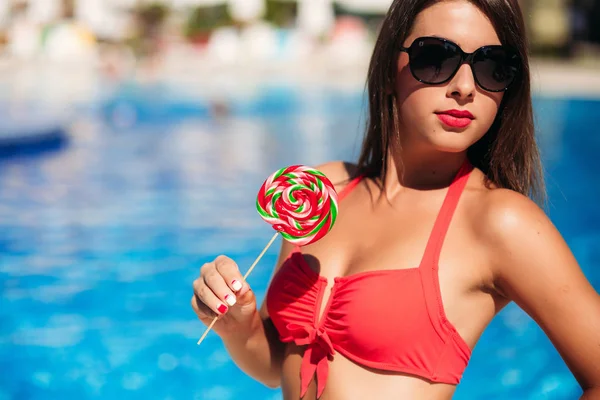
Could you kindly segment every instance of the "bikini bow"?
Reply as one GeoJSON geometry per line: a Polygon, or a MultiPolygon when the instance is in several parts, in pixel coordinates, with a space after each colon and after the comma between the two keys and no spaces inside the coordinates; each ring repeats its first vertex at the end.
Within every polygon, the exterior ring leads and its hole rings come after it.
{"type": "Polygon", "coordinates": [[[332,359],[335,352],[331,341],[327,333],[322,327],[316,328],[312,326],[291,323],[286,326],[289,336],[281,340],[287,342],[293,341],[297,346],[307,345],[303,358],[301,368],[301,393],[300,398],[304,396],[313,377],[316,371],[317,379],[317,398],[319,398],[323,392],[328,373],[328,360],[332,359]]]}

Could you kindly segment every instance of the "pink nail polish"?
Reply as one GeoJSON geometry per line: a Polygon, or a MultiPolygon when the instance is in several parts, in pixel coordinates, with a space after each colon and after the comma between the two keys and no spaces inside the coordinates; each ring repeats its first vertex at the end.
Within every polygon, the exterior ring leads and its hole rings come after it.
{"type": "Polygon", "coordinates": [[[228,307],[223,304],[220,304],[217,309],[221,314],[223,314],[227,311],[228,307]]]}

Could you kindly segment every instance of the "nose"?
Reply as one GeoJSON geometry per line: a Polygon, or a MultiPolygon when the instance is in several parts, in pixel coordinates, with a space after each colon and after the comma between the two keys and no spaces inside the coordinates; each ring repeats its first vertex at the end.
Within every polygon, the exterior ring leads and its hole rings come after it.
{"type": "Polygon", "coordinates": [[[476,90],[474,76],[471,68],[468,63],[464,63],[459,69],[448,85],[447,96],[462,100],[471,99],[474,95],[476,90]]]}

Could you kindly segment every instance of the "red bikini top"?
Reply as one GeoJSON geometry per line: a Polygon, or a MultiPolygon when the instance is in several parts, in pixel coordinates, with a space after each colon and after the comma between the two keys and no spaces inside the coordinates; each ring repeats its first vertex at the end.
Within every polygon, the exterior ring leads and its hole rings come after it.
{"type": "MultiPolygon", "coordinates": [[[[267,308],[282,342],[293,342],[297,345],[306,345],[300,372],[302,398],[316,372],[318,398],[323,393],[328,373],[328,360],[332,360],[336,351],[358,364],[373,368],[410,374],[436,382],[458,384],[470,358],[471,350],[445,316],[438,281],[438,261],[444,238],[458,202],[472,169],[471,163],[465,162],[449,187],[430,236],[420,265],[415,268],[368,271],[335,278],[328,301],[320,319],[318,315],[328,280],[310,268],[297,246],[274,276],[266,296],[267,308]]],[[[339,194],[340,200],[353,190],[360,181],[360,177],[350,182],[339,194]]]]}

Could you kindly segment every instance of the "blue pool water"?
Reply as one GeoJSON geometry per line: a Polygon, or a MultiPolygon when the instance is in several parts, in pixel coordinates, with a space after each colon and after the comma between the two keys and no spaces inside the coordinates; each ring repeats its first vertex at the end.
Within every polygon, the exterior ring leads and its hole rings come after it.
{"type": "MultiPolygon", "coordinates": [[[[190,309],[191,284],[202,264],[222,253],[230,255],[245,271],[269,239],[272,231],[255,213],[255,194],[265,177],[279,167],[296,163],[313,165],[332,159],[352,160],[358,153],[364,120],[359,117],[364,109],[360,91],[272,87],[230,105],[230,117],[216,118],[207,103],[180,101],[160,89],[142,93],[131,88],[102,104],[82,109],[71,124],[68,148],[34,157],[0,158],[0,371],[0,400],[11,399],[278,399],[281,392],[264,387],[242,374],[230,360],[217,336],[211,333],[200,348],[195,343],[205,329],[190,309]]],[[[549,215],[565,237],[591,283],[600,291],[600,212],[596,201],[600,196],[598,153],[600,149],[600,101],[536,99],[535,108],[549,188],[549,215]]],[[[580,393],[578,385],[542,331],[517,307],[510,305],[493,321],[480,340],[455,399],[572,399],[580,393]]],[[[249,277],[261,301],[277,254],[277,242],[249,277]]]]}

